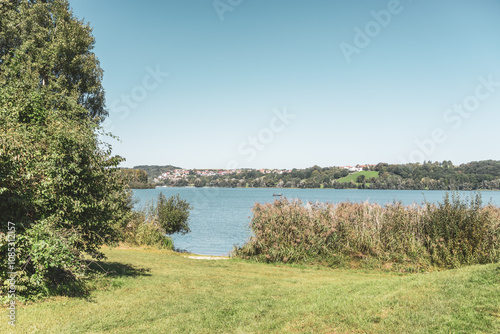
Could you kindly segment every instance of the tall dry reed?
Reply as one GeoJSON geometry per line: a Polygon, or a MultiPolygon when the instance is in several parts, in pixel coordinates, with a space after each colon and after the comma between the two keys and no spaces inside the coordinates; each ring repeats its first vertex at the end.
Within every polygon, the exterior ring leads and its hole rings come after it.
{"type": "Polygon", "coordinates": [[[251,226],[254,235],[244,246],[234,249],[233,255],[268,262],[320,262],[336,265],[357,259],[362,263],[381,265],[386,264],[396,264],[398,268],[426,269],[434,266],[451,268],[469,264],[495,262],[499,260],[499,233],[500,209],[491,205],[481,207],[481,199],[479,194],[469,201],[461,199],[454,193],[451,199],[446,194],[443,203],[406,206],[396,202],[385,206],[369,203],[345,203],[333,204],[309,203],[305,204],[298,200],[278,199],[274,203],[254,204],[251,226]]]}

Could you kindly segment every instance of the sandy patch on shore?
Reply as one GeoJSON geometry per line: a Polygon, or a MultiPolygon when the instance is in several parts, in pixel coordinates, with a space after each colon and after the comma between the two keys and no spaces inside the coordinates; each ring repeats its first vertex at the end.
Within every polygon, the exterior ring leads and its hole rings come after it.
{"type": "Polygon", "coordinates": [[[225,257],[209,256],[187,256],[187,258],[194,259],[211,260],[226,260],[229,258],[225,257]]]}

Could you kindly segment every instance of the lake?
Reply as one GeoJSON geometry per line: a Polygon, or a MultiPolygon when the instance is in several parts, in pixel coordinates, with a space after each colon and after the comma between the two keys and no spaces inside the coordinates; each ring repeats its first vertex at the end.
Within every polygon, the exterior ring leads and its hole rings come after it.
{"type": "MultiPolygon", "coordinates": [[[[374,203],[385,204],[400,200],[404,204],[421,203],[425,200],[432,202],[441,201],[446,191],[398,190],[369,190],[347,189],[310,189],[244,188],[183,188],[159,187],[155,189],[139,189],[133,190],[134,196],[138,201],[135,207],[140,208],[148,201],[156,199],[161,191],[166,197],[178,194],[192,205],[189,224],[191,232],[183,236],[179,235],[173,235],[174,246],[179,249],[202,255],[227,255],[233,248],[234,244],[243,245],[251,234],[249,226],[251,218],[251,210],[255,202],[270,202],[279,197],[273,197],[273,194],[280,193],[290,199],[300,199],[305,202],[322,202],[337,203],[346,201],[355,202],[363,202],[368,201],[374,203]]],[[[484,204],[491,202],[500,207],[500,191],[481,191],[484,204]]],[[[475,192],[460,192],[461,196],[471,196],[475,192]]]]}

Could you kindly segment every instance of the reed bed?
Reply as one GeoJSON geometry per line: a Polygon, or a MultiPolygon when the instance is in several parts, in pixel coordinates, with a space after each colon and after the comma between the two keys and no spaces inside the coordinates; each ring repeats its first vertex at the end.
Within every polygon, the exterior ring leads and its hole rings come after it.
{"type": "Polygon", "coordinates": [[[420,271],[435,268],[452,268],[468,265],[498,262],[500,243],[500,208],[490,205],[482,206],[480,193],[469,199],[462,200],[458,194],[446,194],[441,203],[427,203],[406,206],[396,202],[383,206],[372,203],[304,203],[299,200],[277,199],[274,203],[256,204],[253,208],[253,217],[250,225],[253,235],[246,244],[233,250],[233,256],[265,262],[282,262],[303,263],[318,262],[332,266],[363,266],[384,268],[405,271],[420,271]]]}

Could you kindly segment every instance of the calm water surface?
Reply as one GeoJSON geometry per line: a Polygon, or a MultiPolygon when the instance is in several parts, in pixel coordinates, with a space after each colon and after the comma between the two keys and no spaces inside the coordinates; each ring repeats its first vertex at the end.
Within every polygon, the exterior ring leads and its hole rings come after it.
{"type": "MultiPolygon", "coordinates": [[[[289,199],[297,198],[307,202],[322,202],[337,203],[346,201],[357,202],[363,202],[368,201],[374,203],[385,204],[395,201],[400,201],[404,204],[421,203],[424,199],[430,202],[441,201],[446,191],[396,190],[318,189],[229,188],[228,188],[169,188],[163,187],[154,189],[141,189],[133,190],[134,197],[139,200],[136,207],[141,208],[147,201],[156,199],[160,192],[167,196],[178,194],[192,205],[189,225],[191,229],[191,233],[184,235],[173,235],[175,248],[186,250],[193,253],[207,255],[225,255],[232,250],[233,245],[243,245],[251,234],[249,227],[252,206],[257,202],[271,202],[276,198],[272,195],[279,192],[289,199]]],[[[500,192],[492,191],[482,191],[483,203],[491,202],[496,205],[500,206],[500,192]]],[[[473,195],[473,192],[460,192],[463,197],[473,195]]]]}

